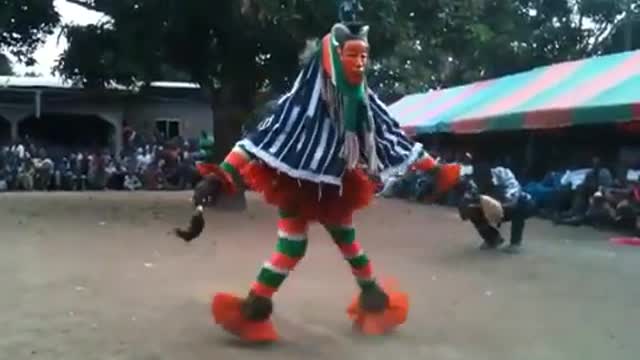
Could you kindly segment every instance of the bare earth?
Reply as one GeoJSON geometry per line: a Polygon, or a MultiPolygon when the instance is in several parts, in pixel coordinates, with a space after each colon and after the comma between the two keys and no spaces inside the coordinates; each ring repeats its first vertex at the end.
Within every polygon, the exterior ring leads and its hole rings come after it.
{"type": "Polygon", "coordinates": [[[238,213],[209,210],[206,234],[188,246],[168,233],[175,226],[184,225],[190,213],[189,193],[96,193],[0,194],[0,360],[39,359],[72,360],[111,359],[149,360],[154,359],[238,359],[394,359],[544,360],[567,359],[637,359],[640,352],[640,249],[612,246],[606,240],[612,235],[586,228],[555,228],[546,222],[531,221],[526,233],[526,253],[517,256],[477,251],[478,239],[469,224],[460,222],[452,210],[378,199],[375,205],[357,216],[359,235],[380,276],[394,276],[410,294],[412,306],[408,323],[391,336],[367,339],[353,332],[344,312],[356,289],[348,267],[321,227],[312,226],[308,255],[276,297],[275,321],[283,341],[268,347],[246,347],[213,326],[208,304],[214,291],[233,291],[244,294],[275,242],[275,212],[250,194],[248,212],[238,213]]]}

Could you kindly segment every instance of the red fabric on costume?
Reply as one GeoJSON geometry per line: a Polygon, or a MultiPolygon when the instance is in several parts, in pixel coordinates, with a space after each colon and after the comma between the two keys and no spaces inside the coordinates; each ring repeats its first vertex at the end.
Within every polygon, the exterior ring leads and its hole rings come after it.
{"type": "Polygon", "coordinates": [[[362,170],[347,171],[343,177],[343,188],[341,194],[338,187],[333,185],[319,185],[312,182],[294,179],[283,173],[280,173],[264,164],[256,161],[248,165],[243,169],[242,174],[248,186],[255,191],[263,194],[265,201],[282,209],[293,212],[299,216],[309,221],[318,221],[324,223],[336,223],[350,216],[353,212],[369,205],[375,194],[375,185],[362,170]]]}
{"type": "Polygon", "coordinates": [[[268,286],[257,281],[256,281],[252,284],[251,289],[251,291],[256,295],[268,298],[271,298],[275,293],[279,289],[268,286]]]}
{"type": "Polygon", "coordinates": [[[429,171],[436,167],[438,165],[436,161],[436,160],[429,156],[427,156],[420,160],[419,160],[409,168],[413,171],[419,170],[424,171],[429,171]]]}
{"type": "Polygon", "coordinates": [[[196,168],[200,175],[204,177],[205,176],[210,174],[215,173],[219,170],[219,166],[217,164],[211,163],[196,163],[196,168]]]}

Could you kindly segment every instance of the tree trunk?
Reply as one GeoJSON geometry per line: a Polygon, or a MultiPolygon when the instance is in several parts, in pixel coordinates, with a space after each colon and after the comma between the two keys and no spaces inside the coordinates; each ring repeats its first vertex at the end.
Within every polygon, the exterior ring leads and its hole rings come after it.
{"type": "MultiPolygon", "coordinates": [[[[212,105],[214,117],[215,159],[221,162],[240,138],[243,124],[251,114],[255,101],[256,92],[255,61],[253,57],[243,63],[238,57],[230,57],[225,65],[227,75],[222,77],[222,87],[217,95],[213,97],[212,105]],[[245,66],[239,65],[244,63],[245,66]]],[[[217,207],[229,210],[246,210],[246,203],[245,190],[243,187],[236,195],[221,197],[217,207]]]]}
{"type": "Polygon", "coordinates": [[[216,161],[222,161],[235,144],[240,139],[242,123],[250,113],[250,110],[245,109],[238,104],[228,103],[220,101],[214,101],[212,106],[214,117],[213,124],[215,143],[215,153],[216,161]]]}
{"type": "MultiPolygon", "coordinates": [[[[239,117],[242,112],[231,104],[222,104],[217,102],[213,102],[215,149],[215,158],[218,163],[222,162],[235,143],[239,139],[240,131],[233,126],[238,123],[239,117]]],[[[241,211],[246,210],[247,206],[246,197],[244,187],[235,194],[230,196],[221,196],[216,204],[216,208],[233,211],[241,211]]]]}

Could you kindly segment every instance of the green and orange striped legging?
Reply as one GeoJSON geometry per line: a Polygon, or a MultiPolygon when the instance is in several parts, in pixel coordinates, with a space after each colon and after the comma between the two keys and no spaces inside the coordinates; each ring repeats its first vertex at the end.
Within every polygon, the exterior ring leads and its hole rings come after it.
{"type": "MultiPolygon", "coordinates": [[[[288,275],[305,255],[308,243],[307,232],[309,222],[305,219],[284,211],[280,210],[278,225],[278,241],[275,251],[269,261],[265,262],[260,271],[256,280],[251,288],[252,292],[257,295],[271,298],[284,281],[288,275]]],[[[323,224],[330,234],[345,258],[349,263],[361,289],[366,289],[377,285],[373,276],[371,263],[356,239],[356,233],[352,223],[352,218],[347,218],[337,224],[323,224]]]]}

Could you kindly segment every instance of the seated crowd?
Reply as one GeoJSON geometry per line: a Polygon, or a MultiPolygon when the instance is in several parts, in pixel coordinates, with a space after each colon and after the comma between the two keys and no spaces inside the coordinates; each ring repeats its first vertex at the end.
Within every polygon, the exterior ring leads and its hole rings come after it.
{"type": "MultiPolygon", "coordinates": [[[[574,168],[551,171],[540,181],[523,182],[523,190],[530,195],[536,205],[536,215],[550,220],[559,225],[589,225],[599,227],[612,227],[629,229],[640,235],[640,170],[640,164],[630,169],[622,169],[614,176],[608,168],[602,165],[600,159],[596,157],[589,168],[574,168]]],[[[421,202],[430,202],[429,194],[434,180],[428,175],[419,171],[409,173],[404,176],[385,179],[379,192],[379,196],[403,198],[421,202]]],[[[462,194],[460,191],[453,191],[436,201],[444,205],[456,206],[460,203],[462,194]]],[[[474,171],[470,159],[457,159],[465,164],[463,174],[468,177],[474,171]]],[[[510,168],[504,164],[495,164],[495,166],[510,168]]]]}
{"type": "Polygon", "coordinates": [[[70,150],[53,147],[37,146],[31,141],[23,141],[0,147],[0,191],[72,191],[95,190],[182,190],[192,188],[199,178],[195,165],[200,153],[188,142],[168,142],[162,145],[154,144],[137,144],[136,147],[125,149],[121,154],[115,155],[107,151],[70,150]]]}

